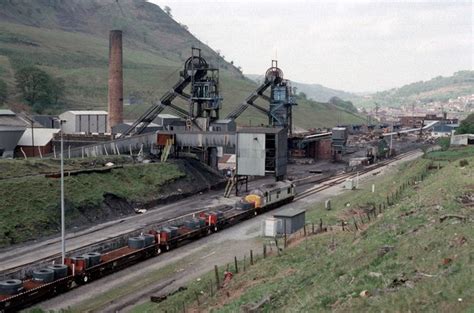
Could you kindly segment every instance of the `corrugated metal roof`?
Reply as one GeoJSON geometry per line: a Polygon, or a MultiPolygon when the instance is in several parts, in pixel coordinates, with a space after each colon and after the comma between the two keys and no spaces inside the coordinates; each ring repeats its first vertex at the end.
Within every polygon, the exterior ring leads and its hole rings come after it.
{"type": "Polygon", "coordinates": [[[280,211],[274,214],[275,219],[276,218],[281,217],[291,217],[289,218],[302,214],[303,212],[304,214],[306,210],[302,209],[289,208],[280,211]]]}
{"type": "Polygon", "coordinates": [[[174,119],[179,119],[179,117],[171,114],[158,114],[158,118],[163,118],[167,119],[165,118],[174,119]]]}
{"type": "MultiPolygon", "coordinates": [[[[34,146],[44,146],[48,144],[52,139],[54,134],[59,133],[60,129],[44,128],[34,128],[33,130],[34,142],[34,146]]],[[[32,144],[32,130],[31,128],[27,128],[20,139],[18,143],[18,145],[23,146],[31,146],[32,144]]]]}
{"type": "Polygon", "coordinates": [[[1,115],[6,116],[4,115],[9,116],[13,116],[17,115],[12,111],[7,109],[0,109],[0,116],[3,116],[1,115]]]}
{"type": "Polygon", "coordinates": [[[71,113],[75,115],[107,115],[108,113],[107,111],[99,110],[75,110],[73,111],[67,111],[62,114],[70,112],[71,113]]]}
{"type": "Polygon", "coordinates": [[[27,123],[15,115],[0,115],[0,125],[3,126],[23,127],[27,127],[27,123]]]}

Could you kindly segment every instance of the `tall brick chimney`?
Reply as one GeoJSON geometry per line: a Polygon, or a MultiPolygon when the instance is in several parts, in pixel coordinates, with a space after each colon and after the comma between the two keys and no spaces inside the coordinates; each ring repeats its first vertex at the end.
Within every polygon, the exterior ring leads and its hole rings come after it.
{"type": "Polygon", "coordinates": [[[123,80],[122,57],[122,30],[111,30],[109,37],[109,69],[108,92],[108,123],[107,127],[109,132],[112,132],[112,127],[123,122],[123,80]]]}

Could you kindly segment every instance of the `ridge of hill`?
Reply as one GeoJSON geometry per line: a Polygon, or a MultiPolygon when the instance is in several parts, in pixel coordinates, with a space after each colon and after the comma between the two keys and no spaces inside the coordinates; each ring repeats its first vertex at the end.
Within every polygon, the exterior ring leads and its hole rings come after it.
{"type": "MultiPolygon", "coordinates": [[[[14,73],[20,68],[31,65],[35,65],[55,77],[63,78],[65,82],[65,96],[62,107],[44,113],[57,113],[66,109],[105,109],[107,105],[108,57],[108,34],[110,29],[119,29],[123,30],[124,102],[124,116],[125,120],[134,120],[148,108],[152,102],[165,93],[177,80],[184,61],[190,56],[191,47],[201,48],[203,57],[211,64],[220,69],[220,79],[221,93],[224,99],[222,112],[223,116],[234,108],[255,90],[256,84],[242,75],[239,68],[228,62],[209,47],[201,42],[183,25],[175,21],[158,6],[143,0],[72,0],[68,1],[54,0],[0,0],[2,7],[0,11],[0,79],[6,82],[8,91],[7,106],[16,110],[28,110],[27,106],[23,104],[15,87],[14,73]]],[[[364,119],[358,115],[330,105],[320,105],[303,100],[294,112],[295,125],[307,128],[329,127],[338,121],[346,123],[359,122],[364,119]]],[[[267,118],[249,109],[239,118],[238,123],[257,125],[266,122],[267,118]]],[[[177,105],[187,104],[177,98],[177,105]]]]}
{"type": "Polygon", "coordinates": [[[445,101],[462,96],[474,94],[474,71],[470,70],[466,70],[456,72],[452,75],[447,77],[439,76],[426,81],[421,81],[408,84],[398,88],[394,88],[368,95],[364,97],[355,97],[350,99],[359,107],[365,107],[374,106],[376,101],[380,106],[391,106],[410,105],[416,103],[427,103],[435,101],[445,101]]]}
{"type": "MultiPolygon", "coordinates": [[[[341,90],[334,89],[326,87],[320,84],[310,84],[293,81],[291,81],[292,86],[296,87],[297,93],[305,93],[306,97],[312,100],[319,102],[328,102],[331,98],[336,97],[346,100],[358,97],[356,94],[348,92],[341,90]]],[[[265,75],[251,74],[245,74],[245,76],[254,81],[258,83],[262,81],[265,75]]]]}

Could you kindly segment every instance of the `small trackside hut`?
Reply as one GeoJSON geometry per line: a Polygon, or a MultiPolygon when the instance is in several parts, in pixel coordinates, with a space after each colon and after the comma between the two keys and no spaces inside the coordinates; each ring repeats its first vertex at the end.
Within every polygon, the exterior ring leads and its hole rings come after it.
{"type": "Polygon", "coordinates": [[[281,220],[281,223],[278,223],[277,233],[281,235],[294,233],[303,228],[305,224],[305,210],[301,209],[289,208],[290,209],[285,209],[278,212],[273,215],[274,218],[281,220]]]}

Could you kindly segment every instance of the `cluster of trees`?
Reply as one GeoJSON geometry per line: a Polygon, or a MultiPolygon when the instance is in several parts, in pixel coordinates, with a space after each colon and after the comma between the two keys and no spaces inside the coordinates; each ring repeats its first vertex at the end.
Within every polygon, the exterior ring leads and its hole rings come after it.
{"type": "Polygon", "coordinates": [[[462,120],[459,127],[456,131],[457,134],[474,134],[474,113],[470,113],[466,118],[467,119],[462,120]]]}
{"type": "Polygon", "coordinates": [[[335,97],[330,98],[329,103],[344,109],[351,112],[357,113],[357,108],[355,107],[351,101],[345,101],[339,98],[339,97],[333,96],[335,97]]]}
{"type": "Polygon", "coordinates": [[[61,78],[55,78],[44,71],[34,66],[27,66],[18,70],[15,75],[16,86],[24,101],[36,112],[41,113],[48,109],[58,107],[61,99],[64,95],[65,87],[65,81],[61,78]]]}
{"type": "Polygon", "coordinates": [[[7,99],[8,93],[7,84],[2,80],[0,80],[0,105],[3,105],[7,99]]]}

